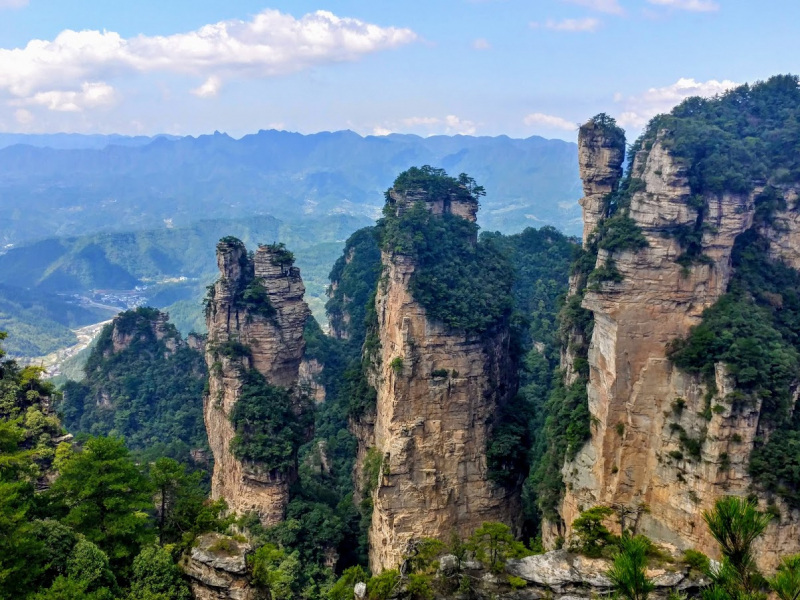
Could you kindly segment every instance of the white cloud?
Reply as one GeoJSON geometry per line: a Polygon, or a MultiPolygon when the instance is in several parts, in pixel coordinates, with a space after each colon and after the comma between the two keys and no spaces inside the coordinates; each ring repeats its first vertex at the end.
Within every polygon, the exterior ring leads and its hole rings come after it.
{"type": "Polygon", "coordinates": [[[601,21],[595,18],[583,18],[581,19],[565,19],[558,21],[549,18],[543,25],[537,22],[531,22],[529,27],[536,28],[543,27],[554,31],[575,32],[591,32],[595,31],[602,25],[601,21]]]}
{"type": "Polygon", "coordinates": [[[356,19],[339,17],[328,11],[318,11],[299,18],[273,10],[265,10],[248,21],[230,20],[204,26],[192,32],[163,36],[138,36],[126,39],[114,32],[64,30],[53,40],[32,40],[24,48],[0,49],[0,91],[17,98],[30,98],[39,93],[76,92],[87,82],[100,82],[112,77],[128,74],[158,71],[199,76],[207,80],[197,90],[214,88],[208,85],[211,77],[263,78],[295,72],[325,64],[354,61],[367,54],[398,47],[416,41],[419,37],[410,29],[379,26],[356,19]]]}
{"type": "Polygon", "coordinates": [[[564,1],[573,4],[586,7],[597,11],[616,15],[620,15],[624,14],[624,11],[618,0],[562,0],[564,1]]]}
{"type": "Polygon", "coordinates": [[[385,136],[389,135],[394,132],[390,129],[383,127],[379,126],[375,126],[373,130],[372,134],[376,136],[385,136]]]}
{"type": "Polygon", "coordinates": [[[50,110],[62,112],[79,112],[86,108],[94,108],[113,104],[116,98],[116,94],[114,88],[104,82],[82,83],[81,91],[56,91],[38,92],[30,97],[11,101],[10,105],[37,105],[46,107],[50,110]]]}
{"type": "Polygon", "coordinates": [[[659,88],[651,88],[642,94],[627,97],[617,94],[614,100],[621,105],[622,110],[617,119],[621,126],[639,129],[645,126],[652,117],[670,110],[685,99],[694,96],[710,97],[724,92],[741,84],[728,80],[719,81],[715,80],[699,82],[691,78],[681,78],[674,84],[659,88]]]}
{"type": "Polygon", "coordinates": [[[221,89],[222,83],[221,79],[217,75],[212,75],[200,86],[189,91],[195,95],[202,98],[213,97],[217,96],[220,89],[221,89]]]}
{"type": "Polygon", "coordinates": [[[472,45],[473,49],[478,50],[486,50],[491,49],[491,45],[489,41],[483,38],[478,38],[473,41],[472,45]]]}
{"type": "Polygon", "coordinates": [[[34,120],[33,114],[29,111],[25,109],[17,109],[14,114],[17,122],[21,125],[26,125],[30,123],[34,120]]]}
{"type": "Polygon", "coordinates": [[[445,133],[450,134],[474,135],[476,131],[476,123],[470,120],[463,120],[454,115],[447,115],[444,121],[446,125],[445,133]]]}
{"type": "Polygon", "coordinates": [[[526,116],[523,120],[524,124],[530,126],[538,125],[553,129],[559,129],[573,131],[577,130],[578,125],[563,118],[556,116],[539,113],[533,113],[526,116]]]}
{"type": "Polygon", "coordinates": [[[25,7],[28,3],[28,0],[0,0],[0,9],[19,8],[25,7]]]}
{"type": "Polygon", "coordinates": [[[718,10],[720,7],[718,3],[711,0],[648,0],[649,3],[656,5],[680,10],[684,10],[694,12],[712,12],[718,10]]]}
{"type": "Polygon", "coordinates": [[[712,0],[647,0],[650,4],[654,4],[658,6],[665,6],[668,8],[673,8],[679,10],[687,10],[693,12],[713,12],[720,9],[718,4],[712,0]]]}

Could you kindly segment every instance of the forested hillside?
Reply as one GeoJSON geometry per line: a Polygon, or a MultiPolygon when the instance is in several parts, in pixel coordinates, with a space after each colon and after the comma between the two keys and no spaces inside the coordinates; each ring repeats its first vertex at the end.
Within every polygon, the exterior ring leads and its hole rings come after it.
{"type": "Polygon", "coordinates": [[[202,395],[206,377],[206,366],[201,352],[195,347],[190,347],[163,313],[151,308],[140,308],[122,313],[103,329],[84,366],[85,376],[81,382],[67,381],[62,388],[63,398],[60,409],[65,427],[73,434],[123,437],[128,448],[151,460],[161,457],[169,457],[192,465],[192,450],[206,453],[207,443],[202,414],[202,395]]]}

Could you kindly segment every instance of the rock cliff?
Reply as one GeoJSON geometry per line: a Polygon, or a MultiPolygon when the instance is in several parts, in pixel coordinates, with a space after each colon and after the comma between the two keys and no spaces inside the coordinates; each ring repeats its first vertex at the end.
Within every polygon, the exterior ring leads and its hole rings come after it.
{"type": "MultiPolygon", "coordinates": [[[[746,193],[705,194],[700,205],[691,188],[687,162],[675,159],[666,141],[670,131],[657,131],[635,155],[630,176],[627,214],[647,241],[639,247],[597,251],[595,270],[615,267],[617,277],[575,281],[573,293],[583,293],[582,307],[592,312],[593,326],[588,353],[588,404],[591,417],[591,438],[562,469],[566,490],[559,510],[567,529],[581,511],[599,504],[613,507],[642,533],[680,549],[695,548],[714,556],[718,553],[701,516],[722,495],[748,495],[754,491],[747,467],[756,438],[766,433],[759,402],[735,411],[724,399],[735,390],[723,364],[717,364],[715,388],[698,376],[680,371],[666,356],[669,343],[687,336],[691,327],[701,323],[702,313],[726,292],[733,272],[731,256],[736,237],[753,228],[757,197],[763,184],[746,193]],[[699,245],[691,259],[676,232],[698,232],[699,245]]],[[[621,146],[610,148],[609,138],[591,122],[580,130],[580,164],[584,185],[584,240],[586,247],[608,214],[608,194],[616,189],[620,176],[621,146]]],[[[776,499],[784,518],[773,523],[759,544],[759,563],[772,568],[780,556],[800,550],[800,520],[797,513],[776,499]]],[[[799,267],[797,213],[779,213],[780,225],[761,231],[772,240],[771,253],[795,268],[799,267]]],[[[572,357],[568,350],[563,358],[569,367],[572,357]]],[[[784,188],[787,201],[796,193],[784,188]]],[[[763,509],[767,502],[763,493],[759,498],[763,509]]]]}
{"type": "MultiPolygon", "coordinates": [[[[494,416],[516,390],[514,368],[509,356],[509,333],[507,319],[482,335],[470,334],[430,318],[424,306],[411,294],[411,281],[418,266],[412,256],[385,249],[382,254],[383,273],[375,301],[377,320],[373,343],[367,342],[372,382],[377,392],[377,405],[353,427],[360,443],[359,464],[363,465],[366,448],[371,448],[380,463],[370,530],[370,565],[374,572],[398,566],[411,541],[426,537],[448,540],[454,532],[465,538],[485,521],[515,522],[519,511],[518,494],[489,482],[486,454],[487,443],[494,416]]],[[[474,223],[478,206],[477,202],[413,191],[402,193],[391,190],[386,209],[397,216],[421,201],[427,210],[437,218],[449,213],[474,223]]]]}
{"type": "Polygon", "coordinates": [[[297,400],[295,410],[298,420],[304,408],[297,385],[305,346],[303,331],[310,312],[303,299],[304,286],[298,269],[292,266],[292,256],[280,246],[260,246],[254,255],[249,256],[243,244],[236,239],[225,238],[216,246],[220,278],[210,290],[206,310],[208,333],[206,360],[209,367],[209,384],[204,403],[204,413],[209,442],[215,460],[211,494],[213,499],[224,498],[232,511],[240,513],[252,511],[257,512],[265,526],[281,521],[289,496],[289,488],[296,476],[296,468],[267,469],[256,461],[240,460],[234,456],[232,445],[237,434],[231,419],[244,387],[247,373],[253,370],[263,376],[270,385],[288,389],[297,400]]]}

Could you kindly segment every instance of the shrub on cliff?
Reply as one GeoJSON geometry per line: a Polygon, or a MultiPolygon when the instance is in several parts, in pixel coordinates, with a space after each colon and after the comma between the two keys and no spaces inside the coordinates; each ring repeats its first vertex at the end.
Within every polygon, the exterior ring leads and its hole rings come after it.
{"type": "MultiPolygon", "coordinates": [[[[478,225],[453,214],[431,215],[423,201],[419,200],[399,211],[392,201],[384,207],[384,218],[377,224],[382,248],[386,251],[411,256],[417,265],[409,283],[413,297],[424,306],[429,317],[450,327],[480,334],[510,315],[513,305],[512,289],[513,270],[507,258],[489,238],[477,241],[478,225]]],[[[399,175],[394,185],[397,191],[422,191],[430,199],[449,199],[451,194],[467,201],[475,201],[484,191],[464,174],[458,180],[447,176],[442,169],[429,169],[423,176],[409,175],[412,170],[399,175]],[[410,178],[413,183],[403,183],[410,178]]]]}

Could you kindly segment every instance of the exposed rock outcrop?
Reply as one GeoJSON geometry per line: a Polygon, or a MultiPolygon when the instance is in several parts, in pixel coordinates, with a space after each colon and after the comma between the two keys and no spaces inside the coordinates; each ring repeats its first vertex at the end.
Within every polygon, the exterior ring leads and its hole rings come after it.
{"type": "Polygon", "coordinates": [[[594,230],[607,209],[605,201],[606,196],[615,190],[622,175],[622,165],[625,154],[625,138],[612,128],[605,127],[600,123],[591,121],[580,128],[578,140],[579,150],[579,166],[583,182],[584,196],[579,202],[583,210],[583,239],[585,244],[588,237],[594,230]]]}
{"type": "MultiPolygon", "coordinates": [[[[486,449],[492,418],[515,391],[514,369],[509,356],[509,329],[502,323],[485,335],[470,335],[427,318],[425,308],[411,296],[410,281],[416,266],[413,258],[402,254],[382,252],[384,274],[375,300],[379,349],[372,357],[372,379],[378,395],[375,413],[366,416],[354,428],[360,440],[360,462],[367,447],[374,447],[381,457],[380,475],[373,496],[374,507],[370,532],[370,565],[374,572],[398,567],[410,541],[426,537],[448,540],[454,532],[466,537],[485,521],[500,521],[513,524],[519,513],[518,494],[495,485],[488,479],[486,449]]],[[[399,214],[417,200],[424,200],[428,210],[435,215],[450,213],[474,222],[478,204],[449,197],[429,198],[424,192],[400,194],[392,190],[390,203],[399,214]]]]}
{"type": "Polygon", "coordinates": [[[181,565],[190,582],[193,597],[197,600],[255,600],[258,596],[256,592],[249,584],[247,574],[246,555],[252,549],[248,544],[239,542],[230,537],[215,533],[211,533],[201,536],[189,555],[184,557],[181,565]]]}
{"type": "Polygon", "coordinates": [[[209,443],[215,459],[211,494],[213,499],[224,498],[231,510],[240,513],[252,511],[258,513],[264,525],[271,525],[281,520],[289,497],[289,488],[296,475],[296,471],[266,471],[258,463],[239,461],[231,452],[231,443],[235,435],[231,415],[242,390],[244,370],[254,369],[263,375],[270,384],[296,390],[305,346],[303,331],[310,312],[303,299],[304,286],[298,269],[292,266],[285,250],[263,245],[250,257],[241,241],[226,237],[217,245],[217,260],[221,275],[211,291],[207,306],[208,337],[206,347],[206,360],[209,367],[209,384],[204,406],[204,413],[209,443]]]}
{"type": "MultiPolygon", "coordinates": [[[[673,234],[677,227],[696,228],[698,213],[690,204],[691,191],[685,168],[667,151],[662,130],[649,147],[634,158],[633,177],[641,181],[631,198],[629,214],[648,242],[644,249],[615,251],[613,261],[623,280],[586,287],[582,306],[593,313],[594,325],[588,356],[590,369],[588,392],[593,437],[563,469],[566,490],[560,512],[567,528],[583,509],[602,503],[637,521],[638,531],[680,549],[693,547],[714,556],[718,550],[702,520],[702,511],[710,509],[720,495],[746,495],[751,492],[747,465],[760,424],[760,403],[735,412],[723,401],[712,414],[706,386],[699,377],[680,372],[665,356],[669,342],[686,336],[692,326],[700,323],[702,312],[725,293],[732,273],[731,256],[735,238],[753,226],[755,192],[707,196],[701,247],[704,259],[686,267],[676,262],[683,250],[673,234]],[[682,456],[679,433],[700,443],[700,455],[695,461],[682,456]]],[[[587,196],[584,200],[584,240],[604,215],[596,210],[598,196],[606,192],[607,174],[618,173],[619,158],[615,151],[608,151],[602,135],[598,143],[588,144],[598,136],[593,128],[582,127],[581,169],[587,196]],[[583,157],[597,146],[594,160],[583,157]]],[[[784,520],[772,524],[758,546],[761,566],[774,567],[778,557],[800,550],[800,518],[783,505],[784,520]]],[[[784,232],[771,234],[774,254],[800,268],[797,239],[800,225],[795,215],[786,215],[784,232]]],[[[734,390],[722,364],[717,366],[715,398],[722,398],[734,390]]],[[[601,248],[596,265],[605,265],[611,257],[601,248]]]]}

